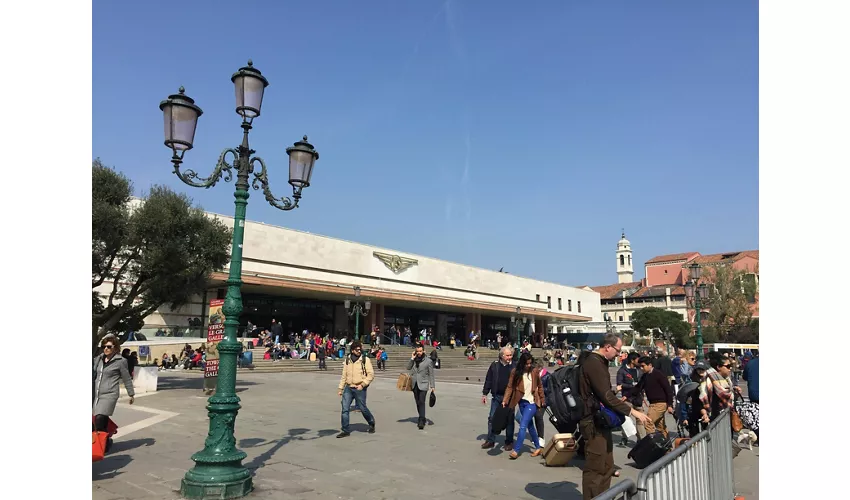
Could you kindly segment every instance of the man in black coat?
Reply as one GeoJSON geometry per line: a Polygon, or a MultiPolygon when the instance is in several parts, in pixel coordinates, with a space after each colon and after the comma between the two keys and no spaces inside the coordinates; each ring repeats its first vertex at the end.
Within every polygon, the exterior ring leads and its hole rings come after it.
{"type": "Polygon", "coordinates": [[[274,319],[272,319],[271,331],[274,338],[274,343],[278,345],[283,337],[283,329],[281,324],[274,319]]]}
{"type": "MultiPolygon", "coordinates": [[[[499,351],[499,360],[491,363],[486,376],[483,389],[482,404],[486,404],[487,394],[492,394],[490,411],[488,418],[488,433],[487,438],[481,446],[482,450],[495,447],[495,434],[492,429],[492,419],[496,409],[500,407],[509,381],[511,371],[515,366],[513,359],[513,347],[505,346],[499,351]]],[[[514,418],[509,418],[505,430],[505,441],[504,450],[509,452],[512,448],[514,441],[514,418]]]]}

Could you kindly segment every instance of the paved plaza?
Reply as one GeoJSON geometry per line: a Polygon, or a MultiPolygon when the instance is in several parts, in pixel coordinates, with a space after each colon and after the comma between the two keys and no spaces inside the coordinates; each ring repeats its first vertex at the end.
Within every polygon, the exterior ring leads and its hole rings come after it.
{"type": "MultiPolygon", "coordinates": [[[[333,499],[516,498],[564,500],[581,498],[581,461],[575,460],[567,467],[548,468],[525,450],[518,460],[512,462],[501,449],[481,450],[489,405],[481,405],[477,373],[459,373],[451,379],[476,378],[468,383],[442,383],[438,371],[436,407],[428,409],[429,424],[422,432],[416,428],[416,413],[412,395],[395,389],[395,376],[377,378],[368,391],[368,403],[377,420],[377,433],[370,435],[360,413],[351,413],[352,435],[345,439],[335,439],[340,427],[340,399],[337,395],[337,373],[240,373],[237,388],[243,407],[236,422],[237,445],[249,455],[244,464],[255,472],[253,498],[302,499],[333,499]]],[[[134,406],[121,401],[113,418],[120,427],[112,452],[101,462],[93,464],[93,500],[179,498],[180,478],[192,467],[191,454],[201,449],[207,432],[206,398],[201,393],[202,379],[195,373],[171,373],[160,376],[158,393],[137,397],[134,406]]],[[[735,460],[736,490],[748,499],[758,499],[758,451],[743,450],[735,460]]],[[[615,461],[623,477],[637,478],[638,472],[626,457],[629,448],[615,446],[615,461]]],[[[547,422],[546,437],[551,437],[555,431],[547,422]]],[[[676,429],[671,419],[667,425],[676,429]]]]}

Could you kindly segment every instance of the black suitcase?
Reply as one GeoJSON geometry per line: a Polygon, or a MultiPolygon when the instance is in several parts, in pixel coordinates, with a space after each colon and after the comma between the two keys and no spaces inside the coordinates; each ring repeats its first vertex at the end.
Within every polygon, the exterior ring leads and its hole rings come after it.
{"type": "Polygon", "coordinates": [[[643,469],[665,455],[670,448],[671,442],[660,432],[654,432],[647,435],[636,443],[636,444],[628,454],[628,458],[634,460],[636,468],[643,469]]]}

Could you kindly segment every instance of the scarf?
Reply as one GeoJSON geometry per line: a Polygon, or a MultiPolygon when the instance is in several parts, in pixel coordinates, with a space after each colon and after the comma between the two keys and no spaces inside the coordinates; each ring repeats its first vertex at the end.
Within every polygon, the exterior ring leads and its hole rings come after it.
{"type": "Polygon", "coordinates": [[[699,387],[699,397],[705,407],[710,408],[711,402],[714,397],[718,398],[720,408],[732,406],[733,398],[732,386],[729,380],[723,377],[713,368],[709,368],[706,372],[706,377],[699,387]]]}
{"type": "Polygon", "coordinates": [[[353,353],[351,353],[350,356],[350,360],[352,363],[356,363],[359,360],[360,356],[361,355],[356,355],[353,353]]]}
{"type": "Polygon", "coordinates": [[[422,360],[424,359],[424,355],[420,357],[419,356],[415,357],[414,361],[417,368],[418,369],[422,360]]]}

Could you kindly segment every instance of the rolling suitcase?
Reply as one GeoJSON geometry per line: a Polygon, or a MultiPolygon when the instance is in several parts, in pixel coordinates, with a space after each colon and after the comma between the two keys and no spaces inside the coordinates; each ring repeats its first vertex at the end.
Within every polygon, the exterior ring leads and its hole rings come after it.
{"type": "Polygon", "coordinates": [[[670,447],[671,442],[660,432],[653,432],[637,442],[627,456],[634,460],[636,468],[643,469],[666,454],[670,447]]]}
{"type": "Polygon", "coordinates": [[[571,433],[565,433],[561,434],[556,434],[543,449],[542,456],[546,466],[565,466],[575,455],[578,448],[578,443],[571,433]]]}

